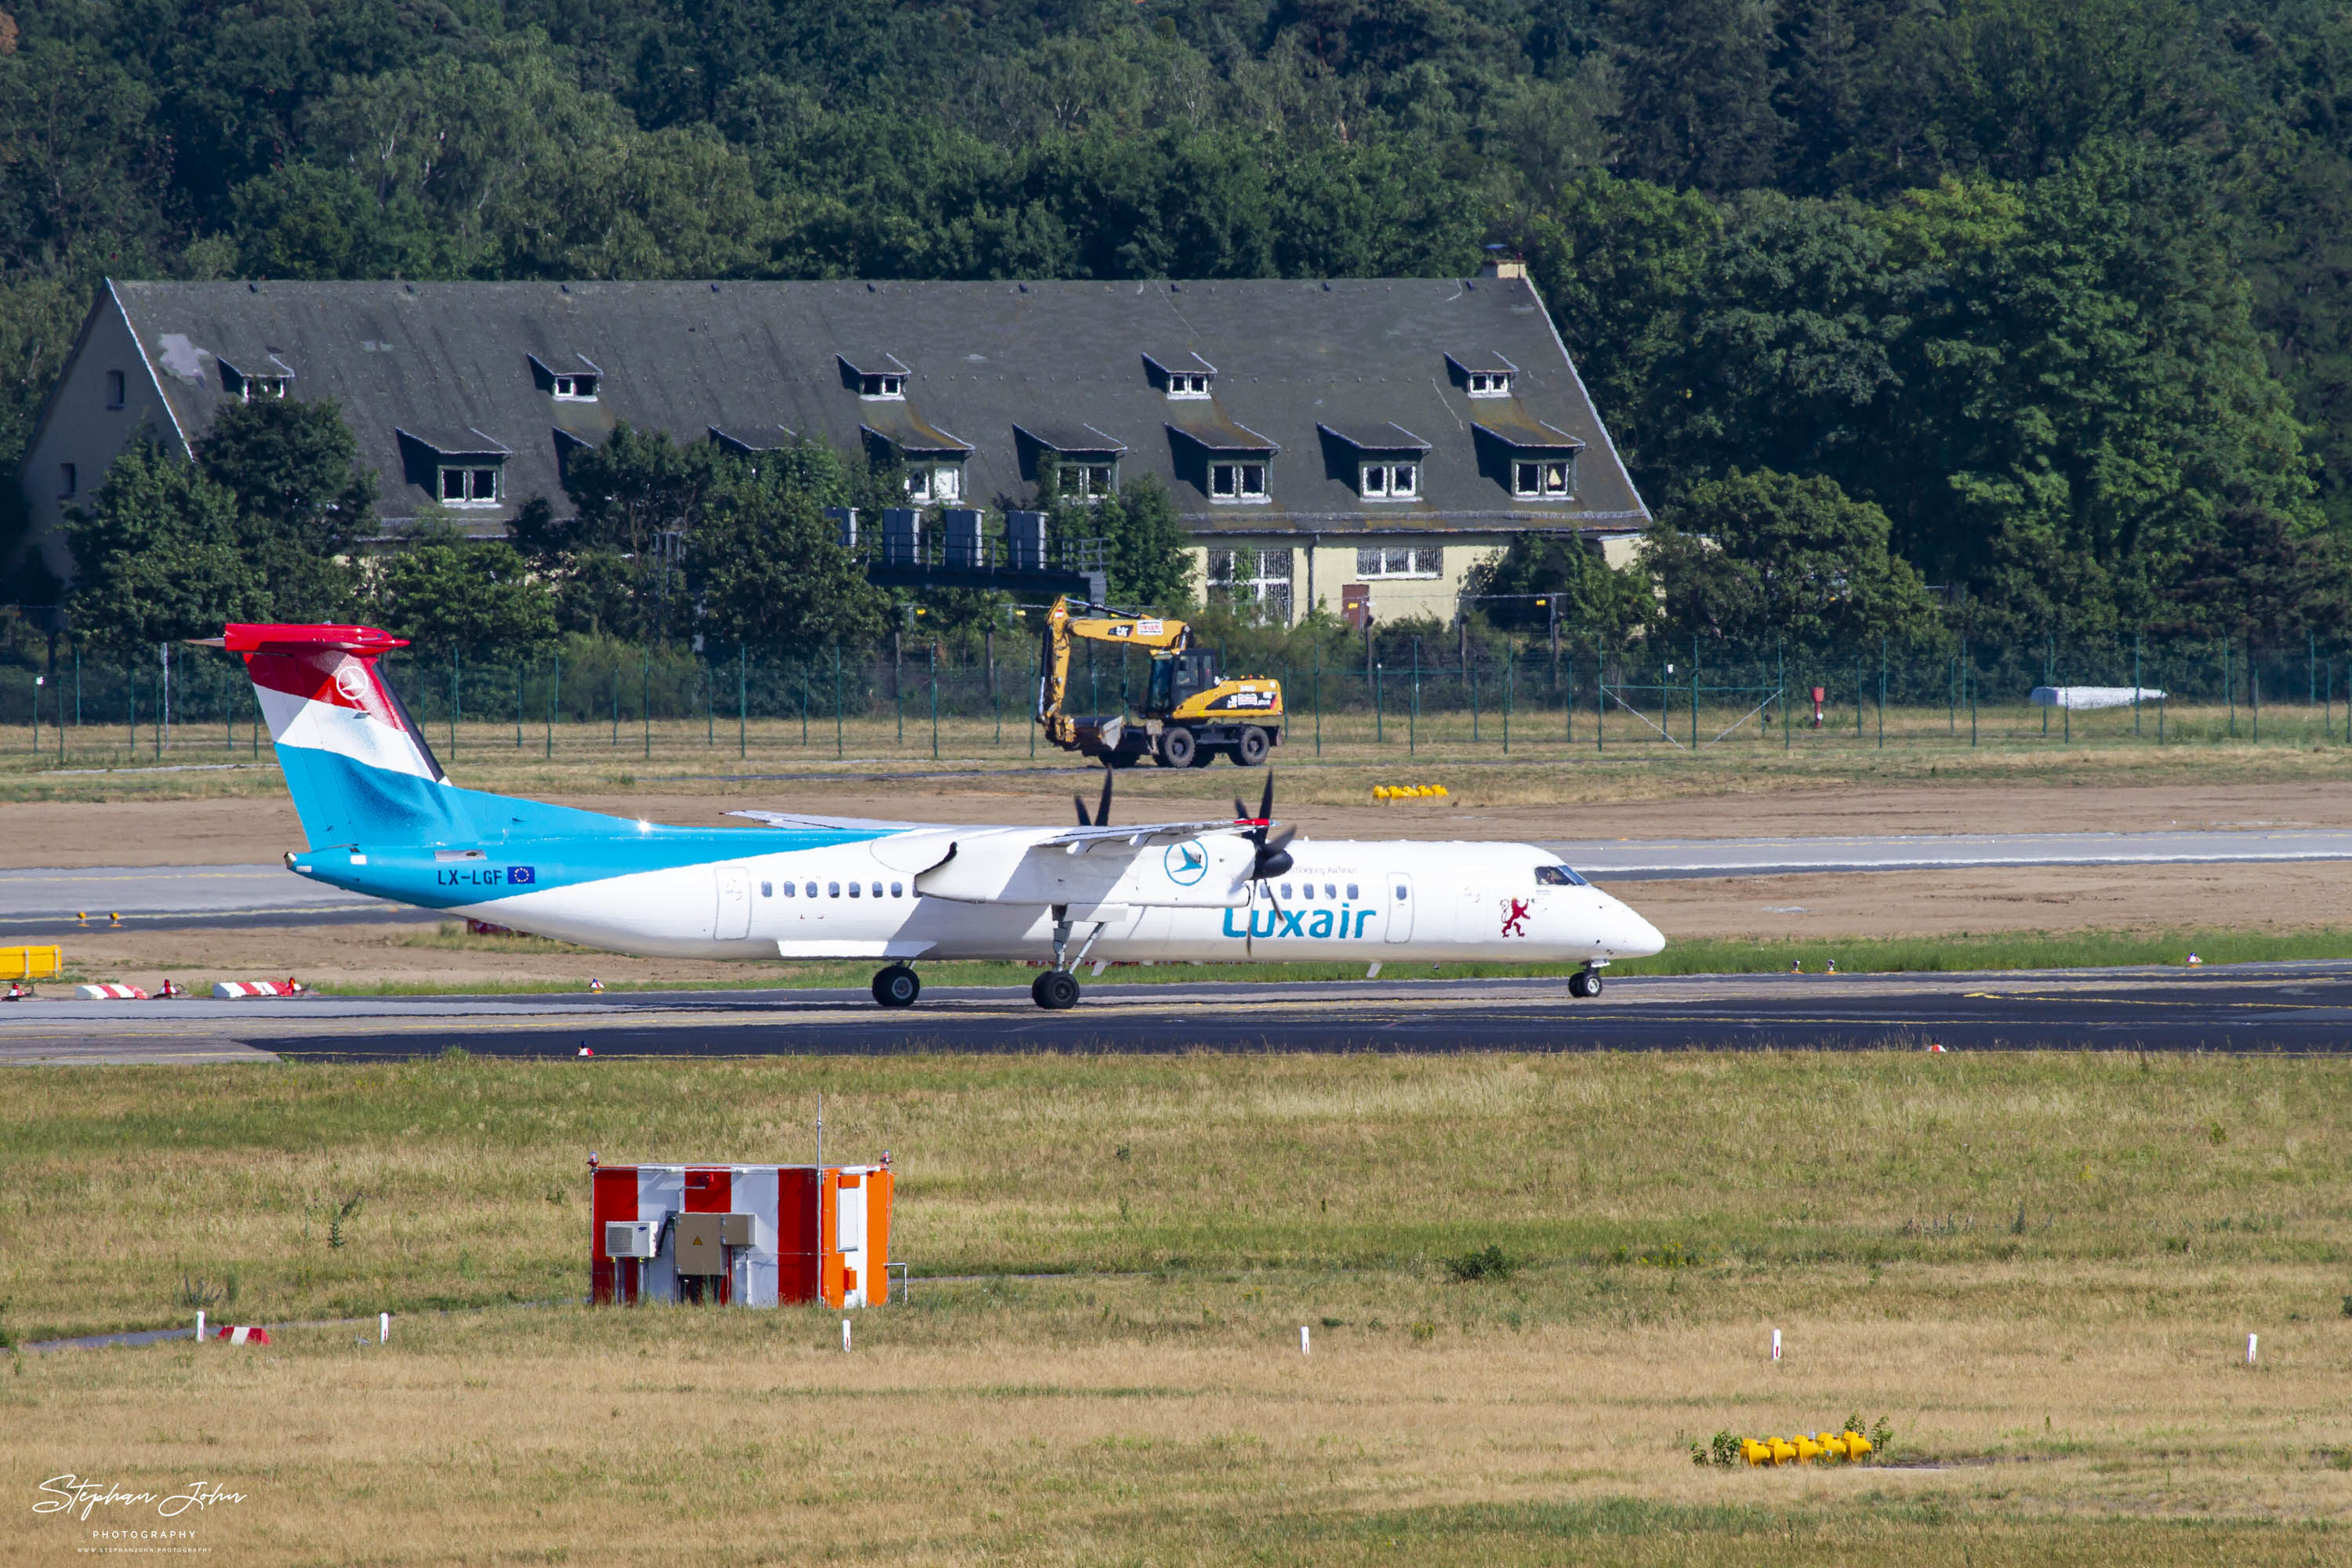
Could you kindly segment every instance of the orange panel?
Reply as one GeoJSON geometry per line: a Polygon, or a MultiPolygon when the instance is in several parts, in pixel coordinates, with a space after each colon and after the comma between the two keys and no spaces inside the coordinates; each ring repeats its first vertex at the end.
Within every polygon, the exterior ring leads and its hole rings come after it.
{"type": "Polygon", "coordinates": [[[876,1277],[869,1286],[868,1301],[877,1306],[888,1301],[889,1275],[887,1266],[892,1257],[889,1248],[890,1212],[893,1185],[892,1173],[885,1168],[872,1173],[867,1203],[867,1256],[875,1260],[876,1277]]]}

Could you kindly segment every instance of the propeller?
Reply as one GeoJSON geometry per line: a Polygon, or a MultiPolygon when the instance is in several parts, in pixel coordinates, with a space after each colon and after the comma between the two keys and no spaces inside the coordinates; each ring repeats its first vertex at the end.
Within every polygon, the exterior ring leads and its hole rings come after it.
{"type": "Polygon", "coordinates": [[[1236,821],[1255,821],[1256,825],[1250,837],[1256,849],[1252,877],[1255,881],[1282,875],[1292,868],[1294,861],[1286,847],[1295,835],[1295,829],[1286,826],[1273,830],[1271,820],[1274,794],[1274,778],[1270,770],[1267,775],[1258,813],[1253,819],[1244,803],[1236,797],[1234,802],[1236,821]]]}
{"type": "Polygon", "coordinates": [[[1097,809],[1091,820],[1082,795],[1074,794],[1073,799],[1079,826],[1108,826],[1115,776],[1114,773],[1107,766],[1105,770],[1104,782],[1097,809]]]}

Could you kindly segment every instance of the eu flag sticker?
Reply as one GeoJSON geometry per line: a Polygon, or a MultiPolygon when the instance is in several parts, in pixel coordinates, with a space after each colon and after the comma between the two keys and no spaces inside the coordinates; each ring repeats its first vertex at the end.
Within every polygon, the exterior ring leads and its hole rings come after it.
{"type": "Polygon", "coordinates": [[[528,866],[517,866],[509,868],[507,879],[510,885],[535,884],[535,868],[528,866]]]}

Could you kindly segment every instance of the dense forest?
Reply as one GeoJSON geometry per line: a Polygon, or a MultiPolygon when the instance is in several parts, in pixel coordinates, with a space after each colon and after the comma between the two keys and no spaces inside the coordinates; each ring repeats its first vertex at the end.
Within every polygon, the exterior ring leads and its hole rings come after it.
{"type": "Polygon", "coordinates": [[[1292,277],[1465,272],[1494,244],[1523,252],[1682,561],[1677,620],[1713,625],[1790,598],[1785,562],[2001,636],[2155,626],[2293,639],[2341,626],[2352,511],[2352,325],[2342,300],[2352,221],[2352,12],[2300,0],[24,0],[0,21],[0,456],[18,453],[100,277],[1292,277]],[[1706,560],[1675,542],[1702,534],[1724,550],[1706,560]]]}

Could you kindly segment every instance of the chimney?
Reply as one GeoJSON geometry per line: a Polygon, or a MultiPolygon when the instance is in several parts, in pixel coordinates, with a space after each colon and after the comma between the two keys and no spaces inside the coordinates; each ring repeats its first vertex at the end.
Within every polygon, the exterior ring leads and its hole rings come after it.
{"type": "Polygon", "coordinates": [[[1526,262],[1517,258],[1491,257],[1482,263],[1479,275],[1486,279],[1525,279],[1527,275],[1526,262]]]}

